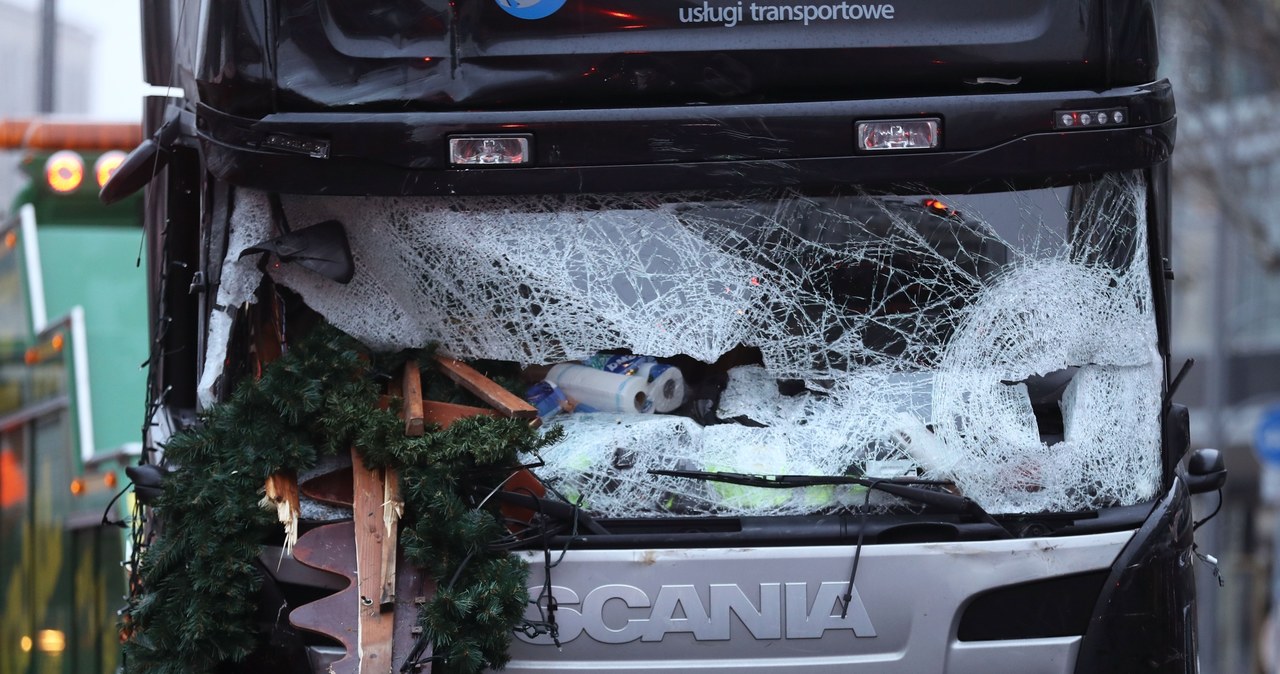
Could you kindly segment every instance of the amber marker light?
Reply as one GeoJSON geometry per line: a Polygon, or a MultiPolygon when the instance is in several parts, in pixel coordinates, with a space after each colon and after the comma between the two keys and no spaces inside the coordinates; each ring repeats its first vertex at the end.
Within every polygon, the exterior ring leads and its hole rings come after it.
{"type": "Polygon", "coordinates": [[[118,482],[118,475],[114,472],[107,472],[104,477],[104,483],[108,489],[113,489],[117,486],[118,482]]]}
{"type": "Polygon", "coordinates": [[[52,154],[45,163],[45,178],[48,185],[53,191],[60,193],[68,193],[78,188],[83,182],[85,168],[82,157],[75,152],[68,150],[62,150],[52,154]]]}
{"type": "Polygon", "coordinates": [[[923,201],[923,205],[937,215],[942,216],[959,217],[960,213],[944,202],[933,198],[928,198],[923,201]]]}
{"type": "Polygon", "coordinates": [[[119,150],[112,150],[102,154],[95,162],[94,167],[94,173],[97,184],[100,188],[104,187],[107,182],[123,162],[127,154],[119,150]]]}
{"type": "Polygon", "coordinates": [[[37,634],[37,645],[40,651],[55,653],[61,652],[65,650],[65,636],[63,632],[59,630],[40,630],[37,634]]]}
{"type": "Polygon", "coordinates": [[[74,478],[70,484],[70,490],[73,495],[78,496],[82,495],[85,491],[86,487],[85,482],[82,478],[74,478]]]}

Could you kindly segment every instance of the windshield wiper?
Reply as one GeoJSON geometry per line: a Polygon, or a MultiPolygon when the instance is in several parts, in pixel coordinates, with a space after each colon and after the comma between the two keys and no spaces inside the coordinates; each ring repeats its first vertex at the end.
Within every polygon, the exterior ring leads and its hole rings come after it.
{"type": "Polygon", "coordinates": [[[967,515],[997,527],[1005,538],[1013,538],[1012,534],[977,503],[967,497],[946,492],[922,488],[922,485],[936,485],[942,482],[898,478],[894,479],[877,479],[852,476],[768,475],[710,471],[651,469],[649,474],[725,483],[756,487],[784,489],[826,485],[851,484],[885,492],[900,498],[936,508],[947,513],[967,515]]]}
{"type": "MultiPolygon", "coordinates": [[[[866,487],[868,498],[871,490],[878,490],[951,513],[969,515],[996,527],[1004,538],[1013,538],[1011,533],[975,502],[966,497],[949,493],[924,489],[919,485],[944,483],[912,479],[879,479],[850,476],[768,475],[690,470],[674,470],[654,469],[647,472],[651,474],[769,488],[796,488],[823,485],[852,484],[866,487]]],[[[863,525],[858,528],[858,537],[846,592],[841,598],[841,620],[845,618],[852,601],[852,595],[866,530],[867,503],[861,513],[863,525]]]]}
{"type": "Polygon", "coordinates": [[[501,490],[493,494],[494,500],[515,505],[529,509],[558,521],[576,525],[589,533],[604,535],[611,533],[587,513],[580,508],[572,504],[524,493],[501,490]]]}

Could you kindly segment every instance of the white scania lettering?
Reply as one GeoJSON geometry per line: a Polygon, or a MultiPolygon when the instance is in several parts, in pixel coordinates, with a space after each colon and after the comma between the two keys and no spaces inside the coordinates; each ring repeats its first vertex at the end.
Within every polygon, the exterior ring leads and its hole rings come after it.
{"type": "Polygon", "coordinates": [[[779,583],[764,583],[760,586],[760,601],[758,610],[740,586],[732,584],[714,584],[710,586],[710,598],[712,631],[709,639],[730,640],[731,624],[731,615],[738,617],[751,635],[756,639],[781,639],[781,587],[779,583]]]}
{"type": "Polygon", "coordinates": [[[807,605],[807,583],[786,583],[787,638],[820,638],[825,631],[835,629],[851,629],[856,637],[876,637],[875,632],[862,601],[854,587],[849,608],[844,618],[840,618],[841,608],[839,602],[848,584],[839,582],[825,582],[820,585],[811,612],[807,605]]]}
{"type": "Polygon", "coordinates": [[[582,613],[585,630],[590,637],[602,643],[619,644],[637,640],[643,636],[649,618],[628,618],[625,624],[615,629],[606,624],[604,615],[605,605],[612,600],[620,600],[622,604],[630,608],[647,608],[651,606],[650,599],[641,589],[627,585],[604,585],[593,590],[582,600],[582,613]]]}
{"type": "MultiPolygon", "coordinates": [[[[579,603],[579,593],[562,586],[551,587],[558,606],[555,616],[561,643],[570,642],[585,633],[598,643],[618,644],[636,641],[657,642],[672,633],[689,633],[698,641],[731,640],[735,618],[754,640],[821,638],[827,630],[850,630],[858,638],[875,638],[876,633],[865,607],[855,587],[846,617],[841,618],[841,599],[847,586],[844,582],[823,582],[810,603],[808,583],[762,583],[750,594],[737,584],[711,584],[703,595],[695,585],[663,585],[653,600],[641,589],[630,585],[612,584],[593,588],[579,603]],[[651,609],[646,612],[631,609],[651,609]]],[[[517,632],[517,639],[534,644],[552,644],[550,637],[531,638],[517,632]]],[[[532,620],[542,619],[533,607],[526,615],[532,620]]],[[[530,597],[539,597],[542,587],[529,588],[530,597]]]]}
{"type": "Polygon", "coordinates": [[[645,641],[661,641],[666,633],[687,632],[692,633],[697,640],[711,639],[711,620],[693,585],[661,586],[643,639],[645,641]],[[684,617],[677,617],[677,611],[681,611],[684,617]]]}

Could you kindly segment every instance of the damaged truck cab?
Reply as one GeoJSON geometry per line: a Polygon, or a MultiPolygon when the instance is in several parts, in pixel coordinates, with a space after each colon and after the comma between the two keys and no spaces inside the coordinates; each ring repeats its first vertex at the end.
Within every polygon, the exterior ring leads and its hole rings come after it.
{"type": "MultiPolygon", "coordinates": [[[[146,184],[154,348],[148,461],[162,464],[164,443],[258,372],[265,332],[284,349],[316,323],[330,323],[376,354],[421,348],[503,385],[555,440],[527,462],[536,488],[501,485],[474,498],[474,508],[517,505],[538,533],[506,542],[528,565],[528,611],[509,648],[509,671],[1034,672],[1197,672],[1190,493],[1220,486],[1221,469],[1198,458],[1188,475],[1186,409],[1171,403],[1168,320],[1169,162],[1176,130],[1173,91],[1158,76],[1153,1],[941,0],[863,4],[801,0],[375,0],[146,3],[147,78],[175,94],[148,100],[148,139],[107,187],[108,198],[146,184]]],[[[298,613],[344,586],[274,552],[261,570],[264,596],[298,613]]],[[[263,628],[263,643],[291,643],[317,672],[356,665],[336,633],[301,619],[263,628]]],[[[424,671],[429,662],[398,627],[380,671],[424,671]]],[[[351,517],[351,510],[309,508],[304,474],[301,529],[351,517]]]]}

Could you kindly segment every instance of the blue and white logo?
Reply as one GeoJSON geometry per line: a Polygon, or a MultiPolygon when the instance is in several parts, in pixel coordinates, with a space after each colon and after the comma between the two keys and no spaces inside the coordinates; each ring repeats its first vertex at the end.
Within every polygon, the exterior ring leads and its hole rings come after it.
{"type": "Polygon", "coordinates": [[[495,0],[502,9],[513,16],[523,19],[542,19],[556,12],[565,4],[566,0],[495,0]]]}

